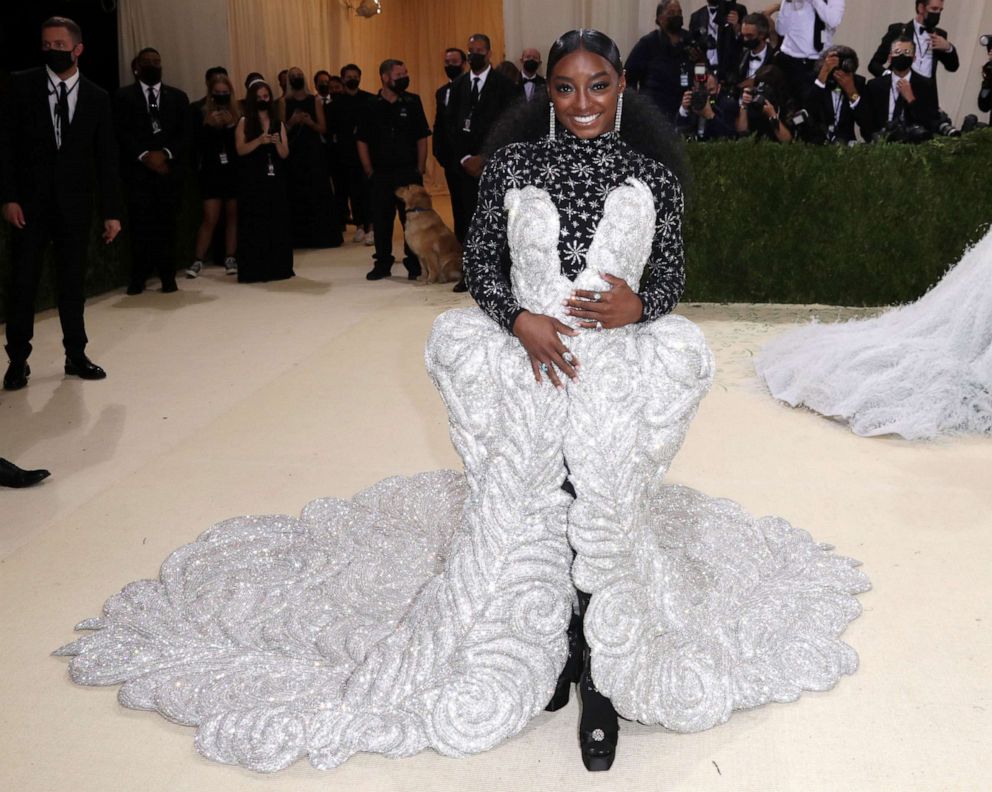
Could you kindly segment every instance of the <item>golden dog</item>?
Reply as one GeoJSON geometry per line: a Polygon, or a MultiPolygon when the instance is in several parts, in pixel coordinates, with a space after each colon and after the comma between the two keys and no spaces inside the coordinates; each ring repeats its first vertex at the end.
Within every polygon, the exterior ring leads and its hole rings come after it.
{"type": "Polygon", "coordinates": [[[411,184],[395,190],[396,196],[402,200],[406,207],[405,241],[418,257],[426,274],[426,283],[442,283],[459,280],[462,268],[462,248],[452,231],[447,227],[433,208],[430,196],[421,185],[411,184]]]}

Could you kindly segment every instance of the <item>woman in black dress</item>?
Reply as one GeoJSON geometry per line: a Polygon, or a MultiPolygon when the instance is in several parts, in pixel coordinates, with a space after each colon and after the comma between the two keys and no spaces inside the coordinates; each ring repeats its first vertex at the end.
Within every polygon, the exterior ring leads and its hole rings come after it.
{"type": "Polygon", "coordinates": [[[233,111],[233,86],[227,75],[218,74],[211,80],[199,124],[194,131],[194,145],[203,209],[203,218],[196,237],[194,261],[186,271],[186,277],[195,278],[200,274],[209,251],[214,232],[223,210],[225,218],[225,272],[230,275],[237,272],[236,252],[238,227],[237,222],[237,159],[234,130],[238,120],[233,111]]]}
{"type": "Polygon", "coordinates": [[[291,153],[288,161],[289,177],[289,191],[292,219],[292,239],[294,248],[323,248],[340,246],[343,241],[340,225],[335,209],[326,149],[321,137],[327,131],[323,104],[307,91],[304,74],[300,68],[293,67],[288,74],[288,91],[282,100],[283,114],[288,132],[291,153]]]}
{"type": "Polygon", "coordinates": [[[263,81],[255,81],[249,88],[245,103],[245,112],[235,130],[236,148],[240,159],[238,204],[239,208],[238,239],[239,263],[238,282],[268,281],[293,277],[293,252],[290,231],[290,216],[285,161],[290,154],[286,126],[276,118],[270,86],[263,81]]]}

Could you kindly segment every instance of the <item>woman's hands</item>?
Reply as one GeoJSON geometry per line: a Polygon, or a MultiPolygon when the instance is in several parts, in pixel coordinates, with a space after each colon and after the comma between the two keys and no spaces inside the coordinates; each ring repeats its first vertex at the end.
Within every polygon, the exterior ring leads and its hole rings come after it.
{"type": "Polygon", "coordinates": [[[640,298],[624,280],[607,273],[601,273],[601,277],[610,285],[609,290],[598,292],[586,290],[576,290],[569,299],[564,302],[567,314],[580,320],[579,326],[588,329],[612,329],[639,322],[643,313],[643,304],[640,298]]]}
{"type": "Polygon", "coordinates": [[[513,323],[512,332],[520,341],[529,355],[535,378],[538,383],[542,382],[542,374],[546,375],[551,383],[558,389],[564,388],[555,368],[557,368],[572,380],[577,382],[580,364],[577,358],[570,352],[561,339],[562,335],[572,337],[579,332],[553,317],[523,311],[513,323]]]}

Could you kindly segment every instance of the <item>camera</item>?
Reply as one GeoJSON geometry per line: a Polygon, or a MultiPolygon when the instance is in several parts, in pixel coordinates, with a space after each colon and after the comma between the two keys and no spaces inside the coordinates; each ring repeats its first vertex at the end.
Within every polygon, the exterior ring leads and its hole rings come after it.
{"type": "Polygon", "coordinates": [[[884,139],[889,142],[896,143],[907,143],[911,144],[922,143],[932,139],[933,136],[931,132],[921,125],[917,124],[910,124],[906,125],[894,120],[888,124],[883,134],[884,139]]]}
{"type": "Polygon", "coordinates": [[[987,50],[992,51],[992,34],[982,34],[979,38],[980,45],[986,47],[987,50]]]}
{"type": "Polygon", "coordinates": [[[939,117],[938,122],[937,133],[942,136],[949,137],[961,137],[961,130],[955,127],[946,112],[941,111],[939,117]]]}
{"type": "Polygon", "coordinates": [[[707,85],[707,70],[705,64],[696,64],[694,67],[694,76],[690,108],[698,114],[702,112],[709,100],[709,93],[707,85]]]}
{"type": "Polygon", "coordinates": [[[992,84],[992,61],[988,61],[983,66],[982,73],[983,83],[988,84],[992,84]]]}
{"type": "Polygon", "coordinates": [[[961,128],[962,134],[966,134],[975,130],[988,128],[988,124],[980,122],[975,114],[970,114],[965,117],[961,128]]]}

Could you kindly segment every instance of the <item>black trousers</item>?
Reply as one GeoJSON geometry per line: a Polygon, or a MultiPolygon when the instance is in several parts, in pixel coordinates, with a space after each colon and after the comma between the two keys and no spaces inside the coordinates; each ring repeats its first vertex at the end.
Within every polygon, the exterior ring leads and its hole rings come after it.
{"type": "Polygon", "coordinates": [[[74,357],[83,355],[87,342],[83,316],[85,295],[84,286],[87,247],[89,239],[89,217],[66,217],[52,199],[45,202],[47,207],[36,212],[25,210],[26,226],[22,229],[12,229],[13,262],[6,328],[6,350],[11,362],[25,362],[31,353],[34,324],[35,301],[42,269],[42,256],[50,241],[54,244],[54,262],[59,316],[63,334],[63,345],[67,356],[74,357]]]}
{"type": "Polygon", "coordinates": [[[138,171],[128,185],[128,203],[132,260],[129,286],[143,288],[150,275],[158,274],[164,287],[175,285],[175,273],[177,268],[176,231],[180,201],[181,181],[177,175],[161,176],[145,169],[144,173],[138,171]]]}
{"type": "Polygon", "coordinates": [[[349,215],[356,227],[368,232],[372,221],[370,209],[369,181],[365,175],[359,160],[356,158],[352,160],[345,159],[336,163],[333,178],[336,194],[338,214],[343,227],[349,215]]]}
{"type": "MultiPolygon", "coordinates": [[[[775,55],[775,63],[783,73],[786,81],[786,86],[791,98],[797,105],[802,103],[808,88],[813,82],[816,76],[815,70],[816,66],[816,60],[796,59],[780,51],[775,55]]],[[[787,104],[786,97],[779,97],[779,108],[782,109],[787,104]]]]}
{"type": "MultiPolygon", "coordinates": [[[[401,224],[405,229],[406,215],[404,203],[394,194],[397,188],[411,184],[423,184],[422,175],[414,168],[401,170],[375,171],[369,181],[372,201],[372,221],[375,244],[374,269],[388,274],[394,262],[392,250],[395,218],[398,212],[401,224]]],[[[419,275],[421,271],[420,261],[404,241],[404,265],[409,273],[419,275]]]]}
{"type": "Polygon", "coordinates": [[[449,185],[456,236],[460,242],[464,244],[478,200],[479,181],[468,174],[460,164],[455,164],[445,170],[446,179],[449,185]]]}

